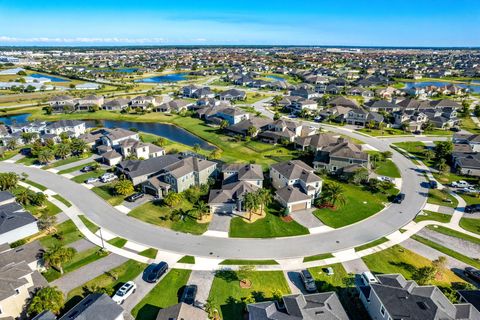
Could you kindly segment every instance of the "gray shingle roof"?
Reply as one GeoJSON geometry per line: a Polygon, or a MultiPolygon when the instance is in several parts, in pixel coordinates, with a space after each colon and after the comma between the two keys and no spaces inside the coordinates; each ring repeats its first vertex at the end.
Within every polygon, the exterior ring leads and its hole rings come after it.
{"type": "Polygon", "coordinates": [[[118,318],[124,311],[122,307],[113,301],[110,297],[105,294],[93,293],[86,297],[65,314],[59,320],[114,320],[118,318]]]}

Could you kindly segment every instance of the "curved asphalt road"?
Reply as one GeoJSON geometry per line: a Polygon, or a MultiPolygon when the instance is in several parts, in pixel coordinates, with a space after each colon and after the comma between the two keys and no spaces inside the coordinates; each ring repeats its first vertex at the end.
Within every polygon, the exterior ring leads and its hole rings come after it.
{"type": "MultiPolygon", "coordinates": [[[[206,236],[198,236],[177,232],[149,224],[122,214],[94,193],[81,185],[59,175],[37,168],[24,166],[19,164],[0,162],[0,172],[28,173],[30,179],[43,185],[66,198],[74,204],[87,216],[97,224],[121,237],[158,249],[182,254],[227,259],[284,259],[295,258],[348,249],[374,240],[389,234],[408,224],[423,207],[425,203],[428,190],[421,185],[425,180],[422,174],[416,171],[412,162],[394,151],[393,160],[397,165],[403,178],[402,191],[407,195],[402,204],[393,204],[376,215],[349,226],[323,233],[287,238],[262,239],[222,238],[206,236]]],[[[384,140],[367,137],[338,127],[328,127],[328,130],[362,140],[380,150],[387,150],[389,142],[384,140]]]]}

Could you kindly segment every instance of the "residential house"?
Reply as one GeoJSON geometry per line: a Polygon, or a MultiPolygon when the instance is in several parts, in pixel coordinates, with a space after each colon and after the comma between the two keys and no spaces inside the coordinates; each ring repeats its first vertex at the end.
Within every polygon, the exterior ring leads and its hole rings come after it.
{"type": "Polygon", "coordinates": [[[351,108],[359,108],[358,104],[354,101],[346,98],[342,96],[339,96],[332,99],[327,102],[327,105],[332,106],[339,106],[351,108]]]}
{"type": "Polygon", "coordinates": [[[209,87],[201,87],[194,85],[189,85],[182,88],[183,97],[198,99],[205,98],[213,98],[215,97],[215,93],[213,93],[209,87]]]}
{"type": "Polygon", "coordinates": [[[283,296],[282,300],[278,302],[274,301],[270,301],[248,304],[247,309],[249,316],[249,320],[326,320],[347,320],[349,319],[336,293],[334,292],[322,292],[324,293],[305,294],[295,294],[283,296]]]}
{"type": "Polygon", "coordinates": [[[242,121],[236,124],[228,126],[225,130],[227,134],[233,135],[250,136],[250,135],[254,137],[261,131],[267,130],[268,126],[271,122],[271,120],[259,117],[253,117],[242,121]],[[252,135],[250,132],[251,128],[255,128],[255,133],[254,131],[252,135]]]}
{"type": "Polygon", "coordinates": [[[318,112],[318,115],[322,121],[329,120],[331,120],[340,123],[344,123],[349,111],[351,110],[351,108],[338,105],[339,106],[333,106],[322,110],[318,112]]]}
{"type": "Polygon", "coordinates": [[[290,93],[291,96],[296,96],[301,97],[308,100],[320,97],[320,94],[314,91],[310,90],[306,88],[298,88],[300,89],[292,90],[290,93]]]}
{"type": "Polygon", "coordinates": [[[300,98],[292,100],[290,104],[285,107],[295,113],[299,113],[305,110],[310,113],[318,110],[318,105],[316,101],[308,99],[302,98],[300,98]]]}
{"type": "Polygon", "coordinates": [[[124,320],[124,309],[107,295],[103,293],[91,293],[78,303],[66,313],[57,320],[85,319],[86,320],[124,320]]]}
{"type": "Polygon", "coordinates": [[[47,134],[52,134],[58,136],[65,132],[69,137],[75,137],[77,138],[86,132],[86,126],[85,122],[81,121],[73,120],[60,120],[47,124],[44,131],[47,134]]]}
{"type": "Polygon", "coordinates": [[[346,123],[352,125],[364,126],[372,122],[376,125],[383,122],[384,121],[384,117],[380,114],[375,112],[370,112],[360,108],[356,108],[358,109],[353,109],[349,110],[345,119],[346,123]]]}
{"type": "Polygon", "coordinates": [[[244,196],[248,193],[254,193],[263,187],[263,174],[261,166],[252,164],[232,164],[228,165],[224,165],[222,169],[223,177],[223,184],[221,189],[212,189],[209,194],[208,204],[210,208],[210,213],[225,213],[243,212],[245,211],[244,202],[244,196]]]}
{"type": "Polygon", "coordinates": [[[158,106],[160,102],[160,99],[156,97],[150,96],[137,96],[130,101],[130,104],[131,108],[136,109],[138,108],[142,110],[151,110],[158,106]]]}
{"type": "Polygon", "coordinates": [[[176,99],[171,101],[164,103],[161,104],[152,111],[161,112],[173,112],[177,113],[181,111],[187,110],[189,107],[193,105],[193,103],[185,100],[176,99]]]}
{"type": "Polygon", "coordinates": [[[432,285],[428,286],[419,286],[414,280],[406,280],[401,274],[388,274],[384,275],[377,275],[375,281],[368,284],[358,283],[357,288],[360,294],[360,300],[373,320],[407,319],[418,320],[469,320],[480,319],[480,312],[469,303],[453,304],[442,292],[438,287],[432,285]]]}
{"type": "Polygon", "coordinates": [[[87,111],[91,110],[92,107],[96,107],[101,108],[101,107],[104,103],[104,97],[102,96],[88,95],[88,96],[81,98],[77,99],[76,102],[75,110],[78,111],[87,111]]]}
{"type": "Polygon", "coordinates": [[[245,100],[247,95],[246,94],[245,92],[237,89],[231,89],[227,90],[218,94],[218,98],[221,100],[235,101],[244,100],[245,100]]]}
{"type": "Polygon", "coordinates": [[[286,209],[288,213],[295,211],[309,209],[314,199],[318,197],[320,194],[323,182],[321,178],[314,174],[314,169],[309,166],[302,161],[298,160],[292,160],[287,162],[278,163],[271,166],[269,174],[273,187],[277,190],[275,197],[286,209]]]}
{"type": "Polygon", "coordinates": [[[0,243],[12,243],[16,241],[38,233],[39,231],[36,218],[30,213],[24,210],[24,208],[15,201],[15,196],[9,192],[3,190],[0,194],[0,243]]]}
{"type": "Polygon", "coordinates": [[[176,162],[166,167],[163,174],[163,180],[170,185],[172,190],[178,193],[182,192],[193,186],[198,186],[208,184],[210,178],[215,177],[217,172],[217,163],[207,160],[201,159],[197,157],[187,157],[176,162]]]}
{"type": "Polygon", "coordinates": [[[400,106],[394,103],[384,100],[376,100],[378,101],[373,101],[366,104],[365,103],[365,108],[371,112],[376,112],[383,111],[389,113],[394,112],[400,110],[400,106]]]}
{"type": "Polygon", "coordinates": [[[74,98],[70,96],[66,95],[60,95],[52,98],[48,101],[48,103],[52,109],[53,114],[54,113],[64,113],[71,112],[75,111],[75,108],[76,102],[74,98]]]}
{"type": "Polygon", "coordinates": [[[233,107],[229,107],[227,108],[223,108],[218,110],[217,112],[210,116],[206,118],[207,120],[212,116],[220,118],[227,121],[229,125],[233,125],[237,124],[242,121],[247,120],[250,118],[250,114],[247,112],[241,109],[233,107]]]}
{"type": "Polygon", "coordinates": [[[336,172],[352,166],[359,167],[370,168],[369,163],[369,154],[361,150],[361,146],[353,143],[343,138],[339,138],[338,142],[327,146],[318,151],[317,152],[313,163],[315,170],[320,170],[324,169],[330,172],[336,172]]]}
{"type": "MultiPolygon", "coordinates": [[[[178,154],[166,154],[168,155],[148,159],[144,160],[126,160],[122,161],[116,166],[116,170],[121,174],[125,175],[125,177],[131,180],[135,186],[147,181],[150,178],[158,176],[168,166],[179,161],[183,158],[178,154]]],[[[147,192],[146,193],[152,194],[153,192],[147,192]]]]}
{"type": "Polygon", "coordinates": [[[298,137],[305,137],[313,135],[316,133],[316,128],[292,121],[288,121],[283,119],[278,119],[268,125],[268,130],[261,132],[258,136],[263,142],[277,143],[283,140],[290,142],[294,142],[294,139],[298,137]]]}
{"type": "Polygon", "coordinates": [[[205,320],[209,319],[208,315],[203,309],[184,303],[178,303],[178,304],[159,310],[157,315],[156,320],[172,320],[176,319],[180,320],[184,319],[185,320],[205,320]]]}
{"type": "Polygon", "coordinates": [[[301,137],[295,137],[295,148],[303,150],[308,150],[314,152],[321,150],[326,147],[335,144],[339,143],[339,136],[335,135],[331,133],[318,133],[313,135],[301,137]]]}
{"type": "Polygon", "coordinates": [[[129,105],[130,100],[128,99],[122,98],[118,98],[103,103],[102,107],[104,110],[111,111],[120,111],[126,109],[129,105]]]}

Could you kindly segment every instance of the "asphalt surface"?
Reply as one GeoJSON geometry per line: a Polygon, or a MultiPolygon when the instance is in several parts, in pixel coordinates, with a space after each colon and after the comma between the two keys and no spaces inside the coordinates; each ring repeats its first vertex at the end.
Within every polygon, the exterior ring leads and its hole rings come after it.
{"type": "MultiPolygon", "coordinates": [[[[39,183],[60,194],[74,204],[95,223],[119,236],[147,246],[181,254],[228,259],[279,259],[298,258],[322,253],[333,252],[351,248],[378,239],[399,229],[410,222],[425,204],[428,190],[421,185],[426,181],[422,173],[415,169],[415,165],[409,160],[393,150],[393,160],[399,168],[403,179],[402,190],[406,197],[402,204],[393,204],[375,215],[352,225],[323,233],[295,237],[268,239],[256,239],[222,238],[207,236],[198,236],[174,231],[149,224],[122,214],[90,190],[64,177],[36,168],[13,163],[0,162],[0,171],[5,172],[27,173],[30,179],[39,183]]],[[[362,140],[381,151],[389,150],[389,141],[364,136],[346,129],[328,126],[328,130],[362,140]]],[[[311,124],[319,127],[316,123],[311,124]]]]}

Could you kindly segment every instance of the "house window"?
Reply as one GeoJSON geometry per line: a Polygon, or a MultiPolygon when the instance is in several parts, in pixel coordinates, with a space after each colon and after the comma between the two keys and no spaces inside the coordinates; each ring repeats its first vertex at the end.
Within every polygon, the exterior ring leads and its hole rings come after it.
{"type": "Polygon", "coordinates": [[[382,304],[380,311],[383,317],[385,314],[385,309],[383,305],[382,304]]]}

